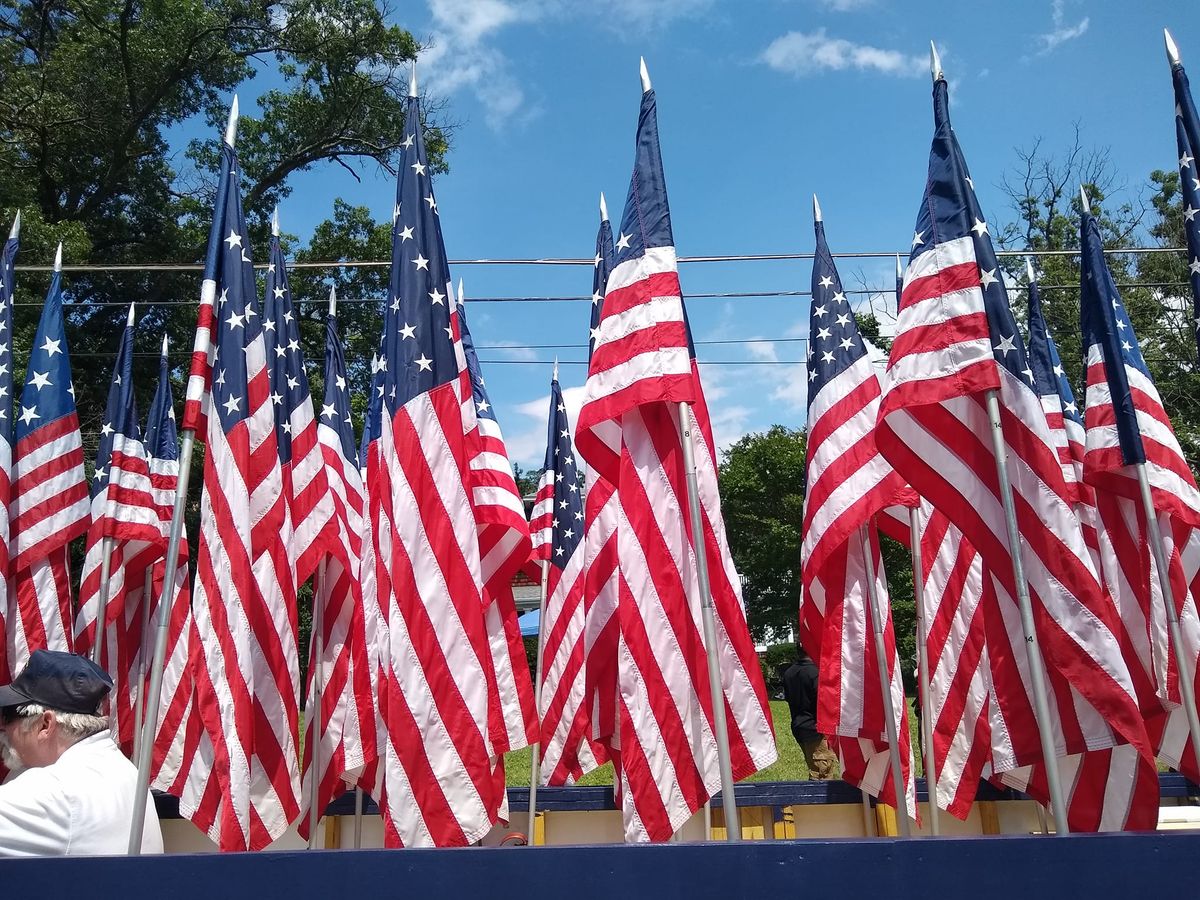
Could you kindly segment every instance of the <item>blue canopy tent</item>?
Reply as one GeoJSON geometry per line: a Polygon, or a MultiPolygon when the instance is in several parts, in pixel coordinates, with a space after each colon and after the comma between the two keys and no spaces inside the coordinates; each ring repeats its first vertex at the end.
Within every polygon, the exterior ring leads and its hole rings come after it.
{"type": "Polygon", "coordinates": [[[540,619],[540,609],[534,609],[518,617],[518,622],[522,637],[537,637],[539,633],[540,619]]]}

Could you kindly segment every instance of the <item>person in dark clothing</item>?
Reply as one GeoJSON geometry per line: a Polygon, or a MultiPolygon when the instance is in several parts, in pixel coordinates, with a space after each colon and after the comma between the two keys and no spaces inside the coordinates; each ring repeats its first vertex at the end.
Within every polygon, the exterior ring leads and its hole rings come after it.
{"type": "Polygon", "coordinates": [[[816,719],[818,684],[818,667],[801,645],[797,644],[797,661],[789,665],[782,675],[785,696],[791,715],[791,729],[795,739],[803,751],[811,779],[828,780],[836,777],[836,758],[825,737],[816,730],[816,719]]]}

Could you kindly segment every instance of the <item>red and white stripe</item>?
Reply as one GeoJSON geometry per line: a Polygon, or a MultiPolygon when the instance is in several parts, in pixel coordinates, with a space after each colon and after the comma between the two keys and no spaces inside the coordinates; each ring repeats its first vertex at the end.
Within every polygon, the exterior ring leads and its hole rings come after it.
{"type": "Polygon", "coordinates": [[[7,657],[12,672],[20,672],[34,649],[73,650],[71,627],[72,601],[70,588],[68,543],[86,532],[88,526],[89,498],[78,418],[74,411],[18,440],[13,465],[11,517],[11,549],[12,593],[17,603],[7,622],[7,657]]]}
{"type": "MultiPolygon", "coordinates": [[[[314,687],[319,672],[321,683],[320,725],[321,729],[318,809],[322,810],[357,781],[378,757],[374,665],[374,654],[368,652],[362,584],[360,578],[363,550],[364,487],[356,461],[345,458],[339,433],[324,422],[317,427],[335,512],[340,553],[327,557],[323,574],[318,580],[322,621],[312,625],[324,629],[322,660],[317,666],[317,642],[310,639],[309,683],[305,710],[316,709],[314,687]]],[[[306,717],[302,782],[305,786],[298,829],[303,838],[308,838],[314,716],[306,717]]]]}
{"type": "Polygon", "coordinates": [[[192,430],[200,434],[205,434],[208,408],[211,397],[209,390],[214,351],[212,337],[215,321],[216,281],[212,279],[206,279],[202,282],[196,329],[185,396],[184,413],[181,425],[182,430],[192,430]]]}
{"type": "Polygon", "coordinates": [[[695,453],[703,532],[717,626],[717,653],[725,699],[733,777],[744,778],[777,759],[764,684],[745,620],[739,581],[723,532],[711,427],[697,372],[688,353],[687,330],[673,247],[647,249],[644,254],[617,265],[610,275],[579,424],[578,449],[593,468],[611,462],[593,429],[605,422],[620,421],[622,448],[617,470],[599,468],[599,474],[617,486],[620,507],[616,538],[621,569],[618,646],[620,782],[627,840],[667,840],[720,786],[699,596],[682,457],[678,402],[691,404],[688,426],[695,453]]]}
{"type": "Polygon", "coordinates": [[[283,832],[299,813],[299,789],[296,753],[298,671],[296,605],[288,550],[291,530],[275,438],[274,406],[271,399],[261,334],[246,347],[248,417],[225,434],[217,417],[208,418],[199,554],[193,604],[199,655],[195,663],[196,702],[210,742],[211,765],[216,777],[202,786],[189,779],[180,802],[180,811],[224,849],[262,849],[283,832]]]}

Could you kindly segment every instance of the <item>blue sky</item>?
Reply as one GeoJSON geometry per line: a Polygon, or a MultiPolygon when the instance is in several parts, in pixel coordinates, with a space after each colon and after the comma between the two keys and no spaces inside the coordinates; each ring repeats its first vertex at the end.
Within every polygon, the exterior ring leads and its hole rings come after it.
{"type": "MultiPolygon", "coordinates": [[[[1066,147],[1078,120],[1085,144],[1107,146],[1133,197],[1144,195],[1152,168],[1169,168],[1176,161],[1171,86],[1160,29],[1170,27],[1194,72],[1200,68],[1200,22],[1185,3],[1078,0],[1010,0],[994,3],[881,0],[770,0],[737,3],[714,0],[410,0],[397,7],[396,20],[428,45],[418,71],[427,90],[449,100],[448,116],[462,123],[455,134],[449,172],[435,183],[450,258],[591,257],[598,222],[597,195],[605,190],[614,222],[619,219],[630,172],[639,95],[638,56],[645,55],[658,97],[664,161],[678,251],[681,256],[805,252],[813,249],[810,196],[819,193],[833,252],[906,249],[924,183],[931,128],[928,40],[937,40],[951,87],[952,114],[987,217],[997,224],[1012,218],[997,184],[1017,160],[1013,149],[1040,138],[1051,152],[1066,147]]],[[[470,317],[490,389],[515,462],[537,467],[544,450],[550,359],[583,360],[583,348],[525,350],[515,346],[585,343],[589,304],[581,303],[477,303],[470,317]]],[[[700,361],[803,360],[804,344],[735,342],[804,337],[809,312],[806,298],[695,299],[688,303],[700,361]]],[[[805,380],[797,366],[704,365],[702,371],[720,445],[776,422],[796,427],[804,422],[805,380]]],[[[337,195],[387,218],[395,189],[386,173],[367,168],[360,184],[334,166],[302,175],[283,211],[286,230],[305,234],[328,214],[337,195]]],[[[466,280],[466,297],[590,295],[591,268],[459,265],[451,273],[466,280]]],[[[685,294],[808,289],[810,264],[795,262],[691,263],[680,270],[685,294]]],[[[847,260],[838,264],[846,286],[890,286],[895,268],[891,260],[847,260]]],[[[585,368],[565,363],[560,376],[570,407],[578,404],[585,368]]]]}

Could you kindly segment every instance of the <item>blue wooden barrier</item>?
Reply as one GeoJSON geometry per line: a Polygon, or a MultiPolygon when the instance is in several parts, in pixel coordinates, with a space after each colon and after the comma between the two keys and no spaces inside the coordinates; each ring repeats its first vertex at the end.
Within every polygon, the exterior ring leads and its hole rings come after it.
{"type": "Polygon", "coordinates": [[[35,890],[44,896],[171,900],[263,900],[276,897],[339,900],[348,896],[413,900],[495,900],[536,897],[609,900],[687,898],[881,897],[890,900],[936,900],[961,897],[982,900],[1045,897],[1119,898],[1191,896],[1195,890],[1200,835],[1167,833],[1137,835],[797,841],[639,846],[372,851],[332,851],[125,858],[18,859],[0,863],[0,876],[11,890],[35,890]]]}

